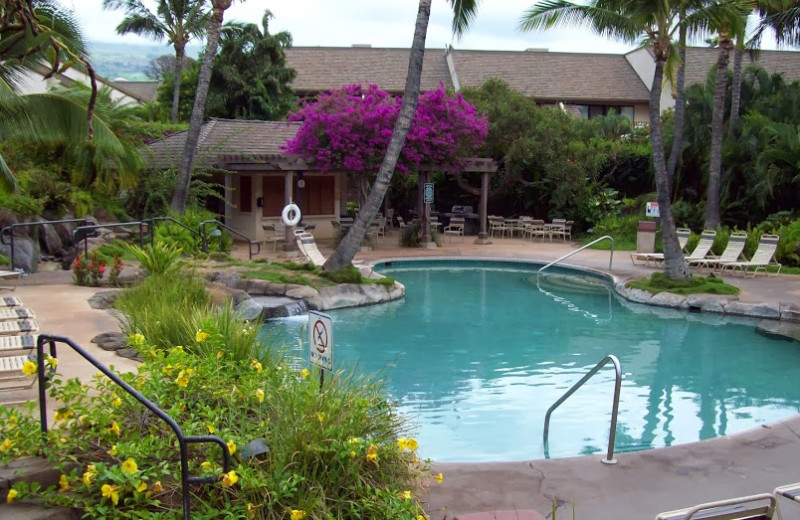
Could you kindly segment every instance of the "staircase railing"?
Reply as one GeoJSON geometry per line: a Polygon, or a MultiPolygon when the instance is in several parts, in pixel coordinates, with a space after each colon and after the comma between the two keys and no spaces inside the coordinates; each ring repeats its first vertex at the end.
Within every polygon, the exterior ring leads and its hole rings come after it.
{"type": "Polygon", "coordinates": [[[85,225],[87,221],[84,219],[65,219],[61,220],[30,222],[16,223],[0,229],[0,243],[10,246],[10,256],[11,268],[15,269],[15,251],[14,230],[18,228],[43,226],[48,224],[79,223],[85,225]],[[8,241],[6,241],[6,236],[8,236],[8,241]]]}
{"type": "Polygon", "coordinates": [[[604,240],[611,240],[611,247],[609,263],[609,270],[611,269],[613,260],[614,246],[614,241],[613,237],[606,235],[595,240],[547,264],[537,272],[537,284],[541,273],[550,267],[559,263],[564,260],[597,243],[604,240]]]}
{"type": "Polygon", "coordinates": [[[229,232],[246,240],[249,246],[249,257],[251,260],[253,256],[260,253],[261,243],[253,241],[248,237],[240,232],[216,220],[211,219],[201,222],[199,225],[200,234],[202,238],[202,250],[207,253],[208,247],[208,236],[205,231],[206,224],[215,224],[217,227],[225,229],[229,232]],[[256,247],[256,252],[253,251],[254,244],[256,247]]]}

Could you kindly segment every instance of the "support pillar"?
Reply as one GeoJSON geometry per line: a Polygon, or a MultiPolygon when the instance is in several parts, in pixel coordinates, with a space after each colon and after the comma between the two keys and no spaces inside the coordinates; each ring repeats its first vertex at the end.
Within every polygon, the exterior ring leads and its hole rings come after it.
{"type": "MultiPolygon", "coordinates": [[[[282,249],[286,256],[290,258],[296,256],[297,252],[297,248],[295,240],[294,227],[292,226],[285,225],[285,234],[282,249]]],[[[290,204],[293,200],[294,171],[286,171],[284,179],[284,206],[290,204]]]]}
{"type": "Polygon", "coordinates": [[[483,172],[481,178],[481,192],[479,206],[479,217],[480,221],[478,238],[473,242],[478,245],[486,245],[492,243],[487,232],[488,195],[489,191],[489,172],[483,172]]]}

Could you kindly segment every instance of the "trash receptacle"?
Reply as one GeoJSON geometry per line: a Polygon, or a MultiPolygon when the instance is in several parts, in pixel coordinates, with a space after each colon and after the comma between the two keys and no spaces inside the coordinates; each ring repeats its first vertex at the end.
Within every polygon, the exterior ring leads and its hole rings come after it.
{"type": "Polygon", "coordinates": [[[654,253],[655,245],[656,225],[656,221],[639,221],[637,229],[637,252],[642,253],[654,253]]]}

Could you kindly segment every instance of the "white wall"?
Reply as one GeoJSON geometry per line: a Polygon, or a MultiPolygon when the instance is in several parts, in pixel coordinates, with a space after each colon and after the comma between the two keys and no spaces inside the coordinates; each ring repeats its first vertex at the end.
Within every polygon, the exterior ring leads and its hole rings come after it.
{"type": "MultiPolygon", "coordinates": [[[[633,69],[645,85],[649,92],[651,89],[655,72],[655,63],[651,54],[645,48],[640,48],[626,54],[625,57],[633,69]]],[[[662,87],[662,91],[660,103],[660,111],[662,112],[667,109],[675,106],[675,101],[672,95],[672,90],[667,82],[662,87]]]]}
{"type": "MultiPolygon", "coordinates": [[[[23,71],[23,78],[19,84],[19,94],[35,94],[44,93],[54,88],[68,86],[65,82],[64,77],[88,86],[90,85],[90,80],[89,76],[74,69],[68,69],[64,74],[58,75],[45,79],[43,75],[32,71],[23,71]]],[[[142,103],[134,98],[112,87],[111,90],[111,98],[115,101],[119,101],[125,105],[138,105],[142,103]]],[[[107,84],[97,81],[98,90],[102,88],[107,84]]]]}

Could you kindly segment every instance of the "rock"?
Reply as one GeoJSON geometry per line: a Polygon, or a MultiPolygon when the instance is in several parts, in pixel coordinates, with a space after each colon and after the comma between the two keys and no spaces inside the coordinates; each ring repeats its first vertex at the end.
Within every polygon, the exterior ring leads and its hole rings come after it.
{"type": "Polygon", "coordinates": [[[772,320],[761,320],[756,328],[756,332],[767,337],[795,341],[800,342],[800,324],[782,321],[772,320]]]}
{"type": "Polygon", "coordinates": [[[664,292],[653,295],[649,302],[650,304],[673,308],[682,308],[686,299],[685,295],[680,295],[664,292]]]}
{"type": "Polygon", "coordinates": [[[264,320],[264,307],[249,297],[239,303],[235,308],[237,313],[244,319],[248,321],[253,321],[260,322],[264,320]]]}
{"type": "Polygon", "coordinates": [[[749,316],[753,317],[779,319],[781,314],[779,303],[748,303],[737,301],[730,301],[725,306],[725,313],[728,314],[749,316]]]}
{"type": "MultiPolygon", "coordinates": [[[[37,271],[40,258],[40,248],[38,242],[25,235],[14,234],[14,268],[21,269],[28,273],[33,273],[37,271]]],[[[0,244],[0,253],[10,258],[11,256],[11,249],[10,245],[0,244]]]]}
{"type": "Polygon", "coordinates": [[[240,289],[239,284],[241,282],[241,278],[238,274],[231,272],[218,272],[213,279],[214,282],[220,284],[224,285],[232,289],[240,289]]]}
{"type": "MultiPolygon", "coordinates": [[[[63,242],[54,226],[50,224],[46,224],[39,227],[40,231],[39,236],[39,242],[42,252],[48,254],[56,256],[60,256],[64,248],[63,242]]],[[[38,222],[46,222],[41,220],[38,222]]]]}
{"type": "Polygon", "coordinates": [[[127,337],[123,334],[118,332],[105,332],[97,335],[91,339],[91,342],[96,344],[101,348],[108,351],[118,351],[127,347],[128,343],[127,337]]]}
{"type": "Polygon", "coordinates": [[[630,288],[620,284],[622,287],[618,285],[617,290],[620,295],[629,300],[633,302],[640,303],[649,303],[653,296],[648,292],[640,289],[630,288]]]}
{"type": "Polygon", "coordinates": [[[735,297],[731,298],[727,298],[718,296],[703,294],[687,295],[684,305],[685,308],[692,309],[698,309],[703,312],[723,313],[725,306],[728,302],[736,299],[735,297]]]}
{"type": "Polygon", "coordinates": [[[129,348],[124,348],[116,351],[116,354],[122,357],[130,359],[141,362],[144,360],[135,349],[129,348]]]}
{"type": "Polygon", "coordinates": [[[263,296],[268,294],[269,282],[265,280],[251,279],[253,280],[247,280],[247,286],[244,290],[252,296],[263,296]]]}
{"type": "Polygon", "coordinates": [[[316,290],[311,287],[302,285],[288,285],[285,294],[285,296],[292,298],[299,299],[305,299],[309,300],[318,297],[320,293],[316,290]]]}
{"type": "Polygon", "coordinates": [[[108,309],[113,308],[113,304],[121,293],[121,290],[110,290],[108,291],[103,291],[96,293],[88,299],[89,306],[95,309],[108,309]]]}
{"type": "Polygon", "coordinates": [[[281,296],[285,295],[288,287],[286,284],[277,283],[275,282],[268,282],[268,285],[266,289],[265,295],[277,295],[281,296]]]}
{"type": "Polygon", "coordinates": [[[796,322],[800,322],[800,309],[794,304],[787,304],[781,307],[781,320],[791,321],[796,322]]]}
{"type": "Polygon", "coordinates": [[[252,298],[250,296],[246,291],[235,289],[231,290],[231,300],[234,306],[238,306],[243,302],[252,298]]]}

